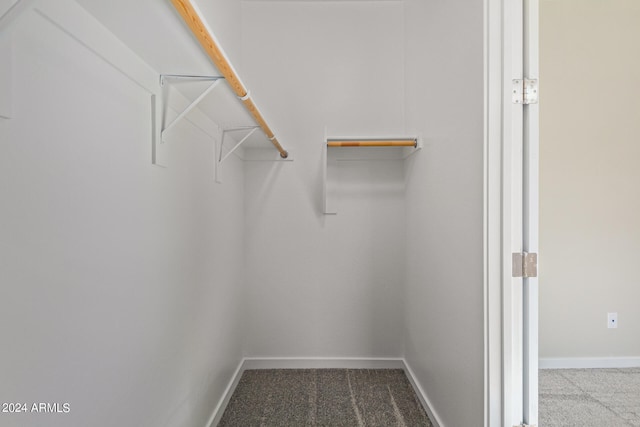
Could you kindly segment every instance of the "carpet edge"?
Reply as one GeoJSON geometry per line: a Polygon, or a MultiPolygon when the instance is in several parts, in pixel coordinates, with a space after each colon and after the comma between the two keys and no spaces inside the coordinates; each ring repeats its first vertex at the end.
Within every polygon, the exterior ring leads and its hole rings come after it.
{"type": "Polygon", "coordinates": [[[445,427],[437,414],[433,409],[428,397],[417,380],[408,362],[403,358],[344,358],[274,357],[245,357],[240,362],[224,393],[215,408],[205,427],[214,427],[218,425],[244,371],[250,369],[372,369],[402,369],[405,373],[420,402],[424,408],[435,427],[445,427]]]}

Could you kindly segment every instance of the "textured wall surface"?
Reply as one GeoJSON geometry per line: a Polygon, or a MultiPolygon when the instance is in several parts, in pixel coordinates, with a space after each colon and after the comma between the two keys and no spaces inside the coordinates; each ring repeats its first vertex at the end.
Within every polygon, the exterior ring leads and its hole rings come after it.
{"type": "Polygon", "coordinates": [[[412,158],[407,168],[407,249],[405,305],[406,334],[405,339],[405,355],[442,423],[447,426],[480,425],[483,414],[483,263],[482,257],[483,177],[483,10],[481,2],[467,1],[436,2],[406,1],[406,109],[408,130],[423,135],[426,149],[412,158]]]}
{"type": "MultiPolygon", "coordinates": [[[[14,34],[13,120],[0,120],[0,263],[3,297],[0,301],[0,331],[3,337],[0,401],[69,401],[73,411],[64,418],[20,418],[27,426],[204,425],[242,357],[405,357],[444,426],[476,425],[483,416],[483,305],[482,256],[469,257],[469,253],[482,253],[483,112],[482,3],[469,1],[244,1],[230,1],[198,3],[279,139],[291,152],[295,162],[240,162],[232,156],[224,165],[224,185],[213,185],[212,138],[185,121],[172,131],[168,170],[151,166],[149,98],[136,84],[42,17],[34,14],[14,34]],[[338,216],[322,215],[322,144],[325,136],[420,135],[426,147],[408,160],[364,156],[332,165],[329,180],[338,216]]],[[[158,72],[211,73],[198,48],[177,49],[170,32],[157,39],[121,20],[117,6],[92,0],[79,0],[158,72]]],[[[172,14],[159,16],[172,32],[182,24],[172,14]]],[[[149,5],[136,1],[136,14],[149,5]]]]}
{"type": "Polygon", "coordinates": [[[166,169],[151,165],[151,121],[149,93],[39,14],[30,12],[14,30],[13,119],[0,121],[0,333],[2,337],[0,356],[0,402],[70,403],[69,414],[0,414],[0,425],[43,426],[174,426],[183,425],[204,426],[241,359],[241,337],[239,312],[243,259],[243,166],[236,158],[226,163],[226,185],[213,184],[213,146],[209,137],[185,120],[172,131],[169,148],[170,167],[166,169]]]}
{"type": "Polygon", "coordinates": [[[637,1],[619,0],[604,2],[567,0],[563,1],[542,1],[540,11],[541,98],[540,217],[540,352],[541,358],[618,357],[640,357],[640,313],[637,309],[640,289],[636,266],[640,253],[640,224],[637,219],[640,208],[640,170],[636,162],[640,155],[640,88],[631,83],[640,73],[640,53],[637,42],[640,37],[640,5],[637,1]],[[619,329],[607,329],[607,312],[618,312],[619,329]]]}
{"type": "Polygon", "coordinates": [[[338,216],[324,216],[321,212],[322,177],[321,166],[325,126],[330,135],[376,135],[401,134],[403,130],[402,9],[399,2],[244,2],[243,7],[243,63],[247,83],[282,142],[295,156],[294,163],[252,163],[245,168],[245,182],[248,328],[246,351],[248,356],[371,357],[398,357],[402,356],[402,298],[404,239],[404,182],[402,161],[347,162],[340,165],[328,179],[337,189],[338,216]]]}

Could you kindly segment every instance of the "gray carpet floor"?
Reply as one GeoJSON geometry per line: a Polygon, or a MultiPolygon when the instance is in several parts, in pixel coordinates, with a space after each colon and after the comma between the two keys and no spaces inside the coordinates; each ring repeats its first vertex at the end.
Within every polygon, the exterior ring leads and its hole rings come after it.
{"type": "Polygon", "coordinates": [[[432,427],[431,422],[403,371],[398,369],[316,369],[292,370],[247,370],[243,374],[218,425],[222,427],[235,426],[249,427],[308,426],[391,427],[432,427]]]}
{"type": "Polygon", "coordinates": [[[623,369],[573,369],[539,370],[539,427],[569,427],[573,426],[588,427],[624,427],[633,426],[640,427],[640,368],[628,368],[623,369]]]}

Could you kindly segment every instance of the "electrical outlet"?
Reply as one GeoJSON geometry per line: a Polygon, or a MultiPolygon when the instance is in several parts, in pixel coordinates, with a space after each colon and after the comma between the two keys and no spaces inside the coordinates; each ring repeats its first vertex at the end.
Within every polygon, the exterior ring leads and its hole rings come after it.
{"type": "Polygon", "coordinates": [[[608,313],[607,316],[607,322],[608,328],[617,328],[618,324],[618,317],[617,313],[613,312],[614,313],[608,313]]]}

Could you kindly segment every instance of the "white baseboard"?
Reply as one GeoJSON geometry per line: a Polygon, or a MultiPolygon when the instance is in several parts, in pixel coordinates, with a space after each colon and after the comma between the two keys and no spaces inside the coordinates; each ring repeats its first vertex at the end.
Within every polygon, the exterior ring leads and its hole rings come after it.
{"type": "Polygon", "coordinates": [[[402,358],[308,358],[304,357],[298,358],[274,358],[270,357],[264,358],[252,358],[244,358],[243,370],[250,369],[404,369],[404,364],[402,358]]]}
{"type": "Polygon", "coordinates": [[[574,369],[587,368],[591,369],[604,368],[631,368],[640,367],[640,357],[612,357],[608,358],[539,358],[539,369],[574,369]]]}
{"type": "Polygon", "coordinates": [[[444,427],[437,414],[433,411],[428,398],[406,361],[402,358],[276,358],[272,357],[254,358],[243,358],[238,366],[223,395],[205,427],[215,427],[219,422],[237,386],[244,371],[250,369],[403,369],[418,397],[435,427],[444,427]]]}
{"type": "Polygon", "coordinates": [[[404,370],[413,388],[421,402],[434,426],[435,427],[445,427],[438,415],[435,413],[427,395],[416,378],[411,368],[405,359],[403,359],[404,370]]]}
{"type": "Polygon", "coordinates": [[[231,397],[237,386],[242,375],[243,370],[244,359],[242,359],[239,364],[236,370],[228,384],[224,392],[222,397],[216,406],[205,427],[212,427],[217,426],[231,397]]]}

